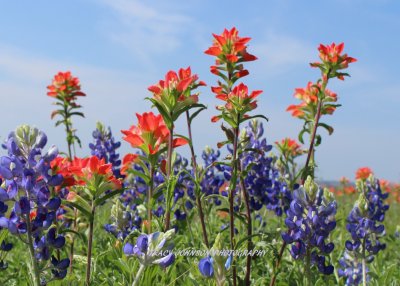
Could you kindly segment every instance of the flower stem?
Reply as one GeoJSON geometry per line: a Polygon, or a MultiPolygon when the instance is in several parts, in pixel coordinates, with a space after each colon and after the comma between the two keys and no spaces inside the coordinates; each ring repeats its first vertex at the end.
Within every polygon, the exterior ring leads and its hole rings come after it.
{"type": "Polygon", "coordinates": [[[94,222],[95,216],[95,212],[94,199],[92,202],[92,208],[91,212],[92,216],[90,220],[89,227],[89,231],[88,244],[87,249],[88,247],[87,254],[87,259],[86,278],[86,284],[84,285],[89,286],[90,284],[91,268],[92,248],[93,238],[94,222]]]}
{"type": "Polygon", "coordinates": [[[40,273],[37,261],[35,257],[35,253],[34,251],[32,235],[31,230],[31,224],[29,214],[27,216],[26,214],[27,232],[28,242],[30,255],[31,259],[31,263],[33,270],[33,280],[34,278],[33,285],[36,286],[40,286],[40,273]]]}
{"type": "Polygon", "coordinates": [[[367,284],[367,276],[366,265],[365,248],[366,240],[364,237],[362,248],[363,246],[362,261],[362,276],[363,286],[366,286],[367,284]]]}
{"type": "MultiPolygon", "coordinates": [[[[167,171],[166,169],[167,175],[167,182],[171,181],[170,180],[171,175],[172,171],[172,164],[173,144],[173,137],[174,127],[173,125],[169,131],[168,149],[167,156],[167,171]]],[[[169,199],[167,198],[166,206],[165,223],[165,231],[169,230],[170,226],[170,212],[169,199]]]]}
{"type": "MultiPolygon", "coordinates": [[[[230,225],[230,240],[231,250],[235,250],[235,240],[234,211],[234,200],[237,181],[237,173],[238,169],[237,154],[238,147],[239,131],[239,119],[238,121],[238,126],[234,128],[234,139],[233,146],[232,169],[232,177],[231,175],[232,180],[230,185],[229,196],[229,203],[230,225]]],[[[232,268],[233,280],[233,285],[236,286],[237,284],[237,278],[236,267],[233,262],[232,268]]]]}
{"type": "Polygon", "coordinates": [[[151,162],[150,165],[150,180],[149,184],[150,184],[148,193],[147,202],[147,211],[148,229],[148,233],[150,234],[152,230],[152,207],[151,203],[153,194],[154,182],[153,183],[154,177],[154,167],[151,162]]]}
{"type": "Polygon", "coordinates": [[[133,286],[139,285],[140,278],[142,274],[145,269],[145,266],[143,265],[141,265],[137,273],[136,274],[134,281],[132,285],[133,286]]]}
{"type": "MultiPolygon", "coordinates": [[[[197,177],[197,163],[193,145],[192,134],[190,120],[189,111],[186,111],[186,115],[188,131],[189,140],[190,140],[189,144],[191,153],[192,160],[192,164],[195,180],[195,184],[197,189],[198,178],[197,177]]],[[[196,189],[196,201],[199,212],[200,220],[201,224],[204,243],[205,243],[207,248],[209,248],[209,244],[208,239],[206,227],[205,223],[203,210],[200,195],[200,190],[196,189]]]]}
{"type": "MultiPolygon", "coordinates": [[[[246,189],[243,177],[241,174],[242,168],[241,162],[239,160],[239,166],[238,164],[240,176],[240,184],[245,201],[247,217],[247,234],[248,238],[247,249],[248,253],[251,253],[252,247],[252,223],[251,212],[249,199],[249,195],[246,189]]],[[[251,261],[252,257],[251,255],[247,255],[246,262],[246,268],[245,285],[248,286],[250,285],[251,265],[251,261]]]]}
{"type": "Polygon", "coordinates": [[[313,285],[311,279],[311,254],[309,249],[307,249],[306,254],[305,272],[305,277],[307,281],[305,285],[310,286],[312,286],[313,285]]]}
{"type": "MultiPolygon", "coordinates": [[[[310,163],[310,162],[314,162],[314,149],[316,133],[318,126],[319,120],[321,116],[322,104],[322,100],[318,101],[317,111],[314,122],[313,129],[310,140],[310,145],[308,151],[306,162],[304,168],[305,172],[302,178],[302,180],[301,184],[304,184],[308,174],[307,175],[307,170],[310,163]]],[[[278,258],[276,263],[275,272],[270,283],[270,286],[271,286],[275,285],[277,272],[276,274],[276,271],[279,269],[283,254],[285,249],[287,245],[285,241],[284,241],[281,247],[278,258]]],[[[324,93],[328,82],[328,77],[327,75],[327,79],[324,80],[321,88],[321,92],[324,93]]],[[[328,70],[328,74],[329,76],[329,72],[328,70]]],[[[312,175],[314,176],[313,172],[312,175]]]]}

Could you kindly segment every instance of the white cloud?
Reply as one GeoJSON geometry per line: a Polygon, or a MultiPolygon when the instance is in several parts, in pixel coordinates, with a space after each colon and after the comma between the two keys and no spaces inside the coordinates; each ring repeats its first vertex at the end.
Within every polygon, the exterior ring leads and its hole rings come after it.
{"type": "Polygon", "coordinates": [[[175,50],[180,47],[184,39],[183,34],[190,29],[192,23],[192,19],[172,9],[170,5],[165,6],[162,2],[152,6],[147,2],[142,1],[116,0],[103,0],[103,3],[109,7],[116,13],[117,25],[110,22],[106,31],[111,39],[127,47],[142,60],[149,61],[150,52],[161,53],[175,50]]]}
{"type": "Polygon", "coordinates": [[[265,39],[258,44],[251,45],[251,49],[255,55],[259,58],[257,65],[263,68],[263,74],[274,75],[274,76],[281,75],[294,68],[301,66],[307,67],[310,62],[314,59],[316,59],[315,53],[316,47],[296,37],[277,33],[268,30],[265,34],[265,39]]]}
{"type": "Polygon", "coordinates": [[[119,130],[127,128],[135,121],[133,113],[148,110],[151,105],[143,100],[144,96],[148,94],[147,90],[148,80],[153,77],[148,74],[106,69],[101,67],[71,63],[45,58],[39,58],[20,49],[0,45],[0,54],[4,55],[0,60],[0,103],[2,110],[2,115],[0,135],[3,138],[18,125],[28,123],[36,126],[48,133],[50,142],[63,148],[65,144],[63,127],[54,128],[54,122],[50,120],[50,113],[55,107],[51,104],[54,100],[46,95],[47,87],[55,73],[68,70],[80,78],[83,92],[87,93],[87,97],[80,98],[79,102],[83,107],[86,119],[75,118],[74,125],[78,130],[78,134],[83,141],[85,147],[91,139],[91,133],[95,126],[96,121],[99,120],[112,127],[115,133],[116,137],[120,139],[119,130]]]}

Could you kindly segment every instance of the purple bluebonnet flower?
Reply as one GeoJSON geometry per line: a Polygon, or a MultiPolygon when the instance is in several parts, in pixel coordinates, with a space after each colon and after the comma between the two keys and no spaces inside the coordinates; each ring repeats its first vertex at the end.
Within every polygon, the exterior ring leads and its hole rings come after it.
{"type": "Polygon", "coordinates": [[[175,260],[175,256],[172,251],[173,243],[169,240],[171,240],[176,230],[172,229],[164,233],[162,232],[157,232],[149,234],[142,234],[137,238],[135,246],[128,242],[124,245],[123,250],[126,256],[135,256],[139,260],[140,264],[145,267],[156,264],[161,266],[163,268],[170,266],[175,260]]]}
{"type": "Polygon", "coordinates": [[[311,263],[316,266],[321,273],[326,274],[332,274],[334,268],[331,264],[326,265],[325,257],[335,248],[333,242],[327,243],[328,236],[336,226],[335,213],[336,215],[337,205],[332,195],[327,189],[322,190],[309,176],[305,183],[294,191],[293,198],[289,208],[286,213],[287,217],[284,221],[289,230],[281,235],[283,239],[287,244],[292,244],[290,252],[293,258],[303,260],[308,252],[311,256],[311,263]]]}
{"type": "MultiPolygon", "coordinates": [[[[346,227],[351,236],[351,240],[347,240],[345,244],[346,250],[344,257],[340,259],[340,263],[343,268],[339,270],[339,275],[345,277],[346,281],[346,285],[357,285],[361,283],[362,277],[356,280],[354,273],[359,273],[360,265],[372,262],[376,254],[380,251],[386,249],[386,244],[379,241],[385,234],[385,228],[382,223],[385,217],[385,212],[389,209],[389,205],[385,204],[384,200],[388,197],[388,193],[383,193],[380,187],[379,181],[371,175],[368,179],[362,179],[357,181],[356,186],[360,194],[359,198],[354,207],[351,211],[347,219],[348,223],[346,227]]],[[[368,270],[365,265],[366,277],[368,270]]]]}
{"type": "Polygon", "coordinates": [[[141,228],[142,220],[137,211],[136,208],[132,210],[129,206],[124,206],[120,199],[118,197],[112,207],[111,212],[111,223],[104,225],[104,229],[108,232],[114,235],[118,240],[124,241],[127,236],[132,232],[141,228]]]}
{"type": "MultiPolygon", "coordinates": [[[[339,259],[339,263],[341,268],[338,269],[338,273],[340,277],[345,277],[346,280],[345,283],[346,286],[357,285],[361,284],[363,279],[362,277],[363,273],[362,266],[362,262],[356,257],[352,257],[348,251],[346,250],[344,253],[343,257],[339,259]]],[[[367,268],[366,269],[367,274],[369,270],[368,268],[367,268]]],[[[369,277],[367,277],[367,282],[369,279],[369,277]]]]}
{"type": "Polygon", "coordinates": [[[121,146],[121,142],[115,140],[112,134],[110,127],[109,126],[107,130],[102,123],[98,122],[95,129],[92,134],[94,139],[94,143],[90,143],[89,146],[91,150],[91,155],[95,155],[100,159],[105,159],[105,163],[112,163],[112,169],[114,174],[117,178],[121,178],[120,168],[121,162],[117,149],[121,146]]]}
{"type": "Polygon", "coordinates": [[[3,239],[0,244],[0,270],[3,270],[7,268],[8,266],[9,265],[5,262],[5,258],[6,258],[8,252],[10,252],[13,247],[13,245],[12,243],[8,243],[5,239],[3,239]]]}
{"type": "Polygon", "coordinates": [[[200,272],[204,277],[209,278],[214,277],[217,285],[220,286],[225,285],[226,273],[229,269],[231,265],[233,257],[232,254],[228,256],[220,255],[224,252],[223,247],[223,243],[221,237],[221,233],[219,233],[216,238],[208,256],[201,259],[198,264],[198,268],[200,272]]]}
{"type": "Polygon", "coordinates": [[[243,168],[247,172],[244,180],[246,188],[250,196],[250,207],[255,211],[260,210],[264,205],[268,209],[274,211],[277,216],[281,216],[287,210],[292,199],[291,193],[286,183],[282,178],[281,174],[273,166],[273,157],[267,153],[271,152],[272,146],[267,144],[266,138],[263,138],[264,131],[263,124],[253,119],[240,135],[244,141],[244,149],[251,150],[243,153],[241,157],[243,168]]]}
{"type": "Polygon", "coordinates": [[[208,278],[213,277],[214,273],[213,262],[213,260],[211,256],[207,256],[209,257],[202,258],[199,262],[198,267],[202,275],[208,278]]]}
{"type": "MultiPolygon", "coordinates": [[[[56,227],[50,228],[56,222],[57,214],[61,204],[61,200],[57,195],[53,195],[52,187],[61,185],[63,178],[60,174],[53,174],[50,163],[56,158],[58,151],[56,147],[51,146],[46,153],[43,150],[47,142],[47,137],[43,132],[23,124],[15,132],[11,132],[5,144],[9,155],[0,157],[0,176],[5,179],[0,185],[0,230],[3,228],[8,229],[11,234],[20,236],[25,235],[29,236],[33,242],[35,260],[42,262],[49,260],[53,249],[60,249],[65,243],[65,238],[61,235],[56,236],[56,227]],[[7,217],[5,214],[6,209],[5,202],[12,207],[7,217]]],[[[46,263],[39,263],[44,267],[46,263]]]]}

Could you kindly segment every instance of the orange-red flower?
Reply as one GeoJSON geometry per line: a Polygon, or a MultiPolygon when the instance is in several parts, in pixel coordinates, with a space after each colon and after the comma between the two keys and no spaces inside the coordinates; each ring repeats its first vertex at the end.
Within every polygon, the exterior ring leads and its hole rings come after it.
{"type": "Polygon", "coordinates": [[[253,55],[247,53],[247,43],[252,39],[248,37],[242,38],[238,36],[238,30],[234,27],[230,30],[224,29],[223,33],[220,35],[213,34],[214,38],[213,45],[205,51],[206,54],[211,55],[218,57],[219,61],[225,62],[225,61],[233,63],[239,62],[252,61],[258,59],[253,55]]]}
{"type": "MultiPolygon", "coordinates": [[[[134,148],[138,148],[148,155],[153,155],[159,152],[160,148],[163,144],[167,144],[169,136],[169,131],[161,115],[155,115],[151,112],[140,114],[137,113],[136,115],[138,119],[138,126],[133,125],[129,130],[120,130],[124,135],[123,140],[127,141],[134,148]]],[[[181,138],[173,139],[173,147],[181,146],[187,144],[187,141],[181,138]]]]}
{"type": "MultiPolygon", "coordinates": [[[[249,94],[248,88],[245,84],[241,83],[233,89],[229,94],[221,93],[217,93],[216,98],[220,99],[226,102],[225,107],[228,110],[234,110],[247,112],[252,110],[257,107],[257,103],[255,98],[263,92],[259,90],[254,91],[249,94]]],[[[216,92],[220,90],[219,88],[213,88],[213,91],[216,92]]]]}
{"type": "Polygon", "coordinates": [[[52,169],[55,173],[60,174],[63,176],[63,182],[61,186],[62,187],[67,187],[72,186],[76,184],[76,181],[73,175],[70,170],[71,163],[68,158],[64,157],[58,156],[50,163],[50,165],[52,169]]]}
{"type": "Polygon", "coordinates": [[[354,58],[350,57],[346,54],[342,54],[344,47],[344,42],[337,45],[334,42],[330,45],[322,45],[321,43],[318,49],[320,53],[319,56],[323,63],[316,62],[311,64],[312,67],[319,67],[324,73],[329,70],[331,74],[330,77],[336,77],[340,79],[340,80],[344,80],[344,76],[348,74],[336,72],[339,70],[347,68],[349,64],[358,61],[354,58]]]}
{"type": "Polygon", "coordinates": [[[347,68],[349,63],[356,62],[356,59],[351,57],[347,56],[347,54],[342,54],[344,47],[344,43],[340,43],[339,46],[334,43],[330,45],[322,45],[321,43],[318,49],[320,53],[319,58],[324,62],[329,62],[331,63],[340,65],[340,68],[347,68]]]}
{"type": "Polygon", "coordinates": [[[103,181],[108,184],[109,189],[118,189],[122,187],[121,181],[117,179],[114,175],[112,171],[112,164],[106,164],[104,159],[100,159],[96,155],[89,158],[75,158],[71,163],[69,170],[75,177],[78,184],[83,185],[87,185],[93,178],[96,182],[96,177],[101,177],[103,181]]]}
{"type": "Polygon", "coordinates": [[[368,167],[361,167],[363,168],[359,168],[356,172],[356,179],[360,179],[365,180],[372,174],[373,174],[373,171],[368,167]]]}
{"type": "Polygon", "coordinates": [[[302,154],[303,154],[303,150],[301,149],[301,145],[297,143],[297,141],[293,139],[289,138],[284,138],[286,139],[282,139],[279,143],[278,141],[274,143],[278,146],[277,147],[282,151],[282,153],[296,157],[302,154]]]}
{"type": "Polygon", "coordinates": [[[67,71],[68,72],[60,72],[56,74],[52,82],[52,84],[47,87],[48,90],[47,95],[51,97],[56,97],[58,96],[63,98],[68,101],[75,100],[77,96],[85,96],[85,93],[81,92],[80,82],[78,78],[71,75],[71,72],[67,71]]]}
{"type": "MultiPolygon", "coordinates": [[[[177,100],[180,101],[184,100],[186,98],[184,92],[190,87],[194,89],[195,87],[207,85],[203,81],[197,82],[199,76],[195,75],[192,75],[190,66],[185,69],[181,68],[177,73],[174,71],[170,71],[165,75],[165,79],[158,82],[158,84],[150,86],[148,90],[153,93],[154,97],[157,99],[161,99],[162,95],[166,93],[175,95],[174,93],[178,94],[177,100]]],[[[194,103],[198,101],[197,95],[190,95],[194,103]]]]}
{"type": "MultiPolygon", "coordinates": [[[[320,99],[324,103],[321,108],[321,114],[323,115],[327,114],[331,115],[336,110],[336,106],[331,104],[337,102],[337,94],[327,89],[326,88],[324,92],[321,96],[320,93],[322,87],[320,83],[314,84],[312,82],[308,82],[307,86],[304,88],[296,88],[294,93],[294,97],[303,101],[297,105],[291,105],[285,110],[291,112],[293,117],[303,118],[306,114],[314,111],[316,112],[317,105],[320,99]]],[[[310,115],[313,117],[313,114],[310,115]]]]}
{"type": "Polygon", "coordinates": [[[123,159],[122,162],[122,166],[120,171],[122,175],[127,175],[128,172],[127,171],[131,169],[132,169],[133,164],[137,163],[139,160],[139,155],[137,154],[126,154],[123,159]]]}

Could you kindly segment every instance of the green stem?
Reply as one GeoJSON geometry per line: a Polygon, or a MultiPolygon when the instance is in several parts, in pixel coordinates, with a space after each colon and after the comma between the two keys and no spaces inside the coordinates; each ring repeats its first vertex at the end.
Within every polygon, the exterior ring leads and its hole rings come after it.
{"type": "Polygon", "coordinates": [[[366,240],[364,237],[363,244],[362,263],[362,276],[363,286],[366,286],[367,284],[367,276],[366,265],[365,248],[366,240]]]}
{"type": "MultiPolygon", "coordinates": [[[[167,175],[167,182],[171,181],[170,180],[171,175],[172,171],[172,164],[173,144],[173,137],[174,127],[173,125],[169,131],[168,149],[167,158],[167,171],[166,169],[167,175]]],[[[167,199],[166,205],[165,224],[165,231],[169,230],[170,226],[170,208],[168,198],[167,199]]]]}
{"type": "Polygon", "coordinates": [[[310,250],[307,249],[306,255],[305,272],[305,276],[307,281],[306,284],[307,286],[311,286],[313,285],[311,279],[311,255],[310,250]]]}
{"type": "Polygon", "coordinates": [[[137,273],[136,274],[134,281],[132,285],[133,286],[139,285],[140,278],[142,274],[145,269],[145,266],[143,265],[141,265],[137,273]]]}
{"type": "Polygon", "coordinates": [[[150,183],[147,199],[147,210],[148,228],[148,233],[150,234],[152,230],[152,200],[154,184],[153,179],[154,181],[154,167],[151,163],[150,165],[150,180],[149,185],[150,183]]]}
{"type": "MultiPolygon", "coordinates": [[[[304,169],[303,169],[305,172],[302,179],[302,183],[303,185],[307,177],[307,170],[310,163],[310,162],[314,162],[314,149],[316,133],[318,126],[319,120],[321,116],[322,106],[322,102],[320,99],[318,102],[317,111],[314,122],[313,129],[310,140],[310,144],[306,161],[304,169]]],[[[270,284],[270,286],[274,286],[276,281],[277,271],[279,269],[284,251],[287,245],[285,241],[284,241],[280,250],[276,264],[275,269],[275,273],[272,278],[270,284]]],[[[325,93],[326,87],[328,82],[329,74],[329,70],[326,77],[326,78],[323,82],[321,89],[321,93],[325,93]]],[[[314,176],[314,174],[311,175],[314,176]]]]}
{"type": "MultiPolygon", "coordinates": [[[[246,207],[247,223],[247,237],[248,235],[247,249],[248,253],[251,253],[252,247],[252,224],[251,211],[250,206],[249,195],[246,189],[243,177],[241,173],[242,169],[241,163],[239,159],[238,167],[239,167],[240,184],[244,198],[246,207]]],[[[246,268],[245,285],[248,286],[250,285],[251,267],[251,261],[252,257],[251,255],[247,255],[246,260],[246,268]]]]}
{"type": "MultiPolygon", "coordinates": [[[[234,201],[235,193],[237,182],[237,176],[238,166],[237,157],[239,130],[239,126],[234,128],[234,138],[233,147],[232,170],[232,174],[231,178],[232,180],[230,185],[229,196],[229,203],[230,225],[230,242],[231,250],[235,250],[235,241],[234,210],[234,201]]],[[[233,263],[232,266],[233,281],[233,285],[236,286],[237,284],[237,276],[235,263],[233,263]]],[[[239,124],[239,119],[238,122],[239,124]]]]}
{"type": "Polygon", "coordinates": [[[30,214],[26,215],[27,231],[28,243],[31,260],[31,264],[33,269],[33,280],[34,278],[33,285],[36,286],[40,286],[40,274],[39,267],[37,261],[35,257],[35,251],[34,251],[32,235],[31,230],[31,224],[29,215],[30,214]]]}
{"type": "Polygon", "coordinates": [[[92,202],[92,208],[91,212],[92,216],[90,220],[89,227],[89,233],[87,251],[87,258],[86,277],[86,284],[84,285],[88,286],[90,285],[91,269],[92,248],[93,238],[94,222],[95,216],[95,212],[94,199],[92,202]]]}
{"type": "Polygon", "coordinates": [[[204,216],[201,199],[200,196],[200,191],[197,186],[198,181],[197,174],[197,163],[193,145],[192,134],[190,120],[189,111],[186,111],[187,124],[188,130],[188,134],[190,142],[190,145],[189,143],[191,153],[193,170],[195,179],[196,191],[196,202],[198,207],[203,236],[204,244],[205,242],[207,248],[209,248],[209,244],[208,239],[204,216]]]}

